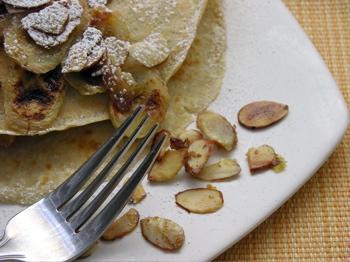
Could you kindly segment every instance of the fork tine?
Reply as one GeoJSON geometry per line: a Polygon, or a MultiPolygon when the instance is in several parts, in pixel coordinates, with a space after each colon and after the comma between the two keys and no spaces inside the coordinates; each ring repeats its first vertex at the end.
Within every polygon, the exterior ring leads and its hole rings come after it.
{"type": "Polygon", "coordinates": [[[166,135],[163,135],[159,141],[154,145],[149,153],[126,183],[101,211],[95,218],[94,218],[83,228],[81,233],[96,237],[101,235],[116,216],[118,216],[127,203],[136,186],[140,183],[143,178],[148,172],[152,166],[156,159],[165,141],[166,135]]]}
{"type": "Polygon", "coordinates": [[[127,130],[139,114],[143,111],[143,107],[139,105],[132,115],[127,118],[117,130],[113,136],[109,139],[80,167],[75,173],[59,186],[56,190],[51,193],[48,197],[57,209],[58,209],[74,196],[84,184],[85,184],[92,174],[108,154],[115,145],[119,143],[122,138],[127,130]]]}
{"type": "Polygon", "coordinates": [[[130,157],[126,161],[123,165],[111,179],[103,188],[99,194],[79,213],[74,217],[70,221],[72,228],[78,231],[81,226],[90,218],[106,199],[109,195],[114,189],[117,184],[119,183],[126,173],[131,164],[140,154],[149,142],[153,137],[159,125],[160,124],[155,124],[149,131],[145,137],[142,140],[130,157]]]}
{"type": "Polygon", "coordinates": [[[117,161],[121,159],[125,154],[136,139],[149,118],[149,114],[146,114],[127,141],[123,145],[121,149],[115,154],[109,162],[103,169],[96,177],[87,187],[84,191],[79,194],[76,198],[66,204],[62,209],[62,216],[68,219],[80,208],[84,205],[89,198],[95,193],[98,187],[99,187],[115,165],[117,161]]]}

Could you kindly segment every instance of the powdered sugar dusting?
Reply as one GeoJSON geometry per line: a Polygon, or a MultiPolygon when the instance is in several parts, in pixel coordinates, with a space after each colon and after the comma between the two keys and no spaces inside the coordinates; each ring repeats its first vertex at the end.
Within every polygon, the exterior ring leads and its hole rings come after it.
{"type": "Polygon", "coordinates": [[[137,19],[142,22],[146,22],[155,23],[159,17],[164,17],[165,21],[165,22],[169,22],[169,18],[174,12],[174,8],[176,7],[177,1],[178,0],[161,0],[162,2],[163,3],[159,4],[159,0],[131,0],[131,7],[132,11],[136,14],[137,19]]]}
{"type": "Polygon", "coordinates": [[[144,65],[148,67],[152,67],[157,65],[161,63],[169,56],[170,52],[169,47],[168,49],[167,41],[160,33],[156,32],[149,35],[142,41],[131,45],[130,50],[130,55],[135,59],[144,65]]]}
{"type": "Polygon", "coordinates": [[[128,51],[130,44],[129,42],[120,40],[115,37],[108,37],[104,40],[104,44],[106,48],[109,62],[116,66],[121,66],[125,61],[128,55],[129,51],[128,51]]]}
{"type": "Polygon", "coordinates": [[[105,7],[107,4],[108,0],[88,0],[88,3],[91,8],[105,7]]]}
{"type": "Polygon", "coordinates": [[[21,8],[34,8],[42,6],[50,3],[53,0],[2,0],[3,3],[10,5],[14,7],[21,8]]]}
{"type": "Polygon", "coordinates": [[[64,62],[62,70],[63,73],[74,72],[78,72],[82,70],[90,67],[98,62],[102,57],[105,53],[106,49],[102,42],[102,32],[97,29],[92,27],[88,27],[83,35],[83,39],[71,47],[67,56],[64,62]]]}
{"type": "MultiPolygon", "coordinates": [[[[51,48],[63,43],[67,41],[70,35],[73,31],[80,23],[80,19],[83,12],[83,9],[79,1],[80,0],[62,0],[57,2],[58,4],[62,5],[68,15],[68,23],[66,23],[65,27],[62,33],[58,35],[48,34],[44,32],[38,30],[31,26],[37,22],[37,19],[30,14],[24,18],[23,17],[22,22],[24,20],[23,26],[27,26],[27,31],[30,37],[34,40],[36,44],[46,48],[51,48]],[[27,19],[29,15],[30,17],[27,19]]],[[[45,15],[45,14],[50,7],[45,8],[37,13],[39,16],[43,13],[46,17],[50,17],[50,12],[45,15]]]]}
{"type": "Polygon", "coordinates": [[[27,30],[31,28],[38,30],[45,33],[57,35],[63,32],[64,29],[69,17],[68,15],[67,8],[61,4],[56,2],[50,6],[37,13],[33,13],[28,15],[21,20],[23,28],[27,30]]]}

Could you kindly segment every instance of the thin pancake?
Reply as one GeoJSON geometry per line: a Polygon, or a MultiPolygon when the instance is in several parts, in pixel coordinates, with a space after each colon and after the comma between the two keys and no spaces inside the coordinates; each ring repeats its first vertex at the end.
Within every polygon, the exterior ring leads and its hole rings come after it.
{"type": "Polygon", "coordinates": [[[167,115],[163,124],[163,128],[171,130],[176,134],[192,122],[197,113],[204,109],[216,98],[220,91],[225,71],[225,66],[224,55],[226,47],[226,39],[224,19],[222,7],[222,1],[216,0],[214,1],[209,1],[206,11],[199,25],[196,38],[193,43],[186,59],[183,65],[179,70],[170,80],[168,84],[169,92],[171,100],[167,115]]]}
{"type": "Polygon", "coordinates": [[[160,71],[162,77],[167,82],[170,78],[178,69],[186,58],[189,49],[196,35],[197,28],[206,7],[207,0],[115,0],[110,3],[109,7],[115,15],[117,20],[113,32],[117,36],[132,43],[141,41],[149,35],[153,33],[160,33],[167,41],[168,46],[170,50],[170,56],[166,61],[157,67],[160,71]]]}
{"type": "MultiPolygon", "coordinates": [[[[62,132],[55,132],[39,137],[20,137],[8,148],[0,148],[1,167],[0,172],[0,202],[13,203],[29,204],[41,198],[58,185],[77,169],[98,146],[101,142],[108,138],[113,132],[112,124],[104,122],[82,127],[76,128],[62,132]]],[[[211,0],[200,25],[201,29],[196,38],[194,46],[190,51],[188,59],[176,76],[168,82],[172,93],[176,95],[172,101],[172,105],[168,114],[168,118],[165,124],[173,130],[178,130],[184,127],[192,121],[193,114],[199,110],[206,107],[216,96],[219,92],[224,72],[223,55],[225,47],[225,34],[221,9],[221,1],[211,0]],[[190,86],[192,91],[190,92],[192,100],[186,100],[189,90],[175,92],[174,88],[181,88],[181,86],[190,86]],[[185,78],[185,72],[192,72],[192,77],[185,78]],[[192,94],[206,94],[198,98],[192,94]],[[208,81],[204,86],[203,81],[208,81]]]]}
{"type": "MultiPolygon", "coordinates": [[[[207,4],[207,0],[165,0],[161,1],[155,0],[113,0],[109,6],[116,18],[112,33],[122,39],[132,42],[142,41],[149,33],[160,32],[167,41],[170,52],[168,59],[163,63],[156,67],[165,81],[168,81],[171,76],[176,72],[183,62],[195,37],[197,28],[207,4]]],[[[12,130],[5,122],[2,98],[0,93],[0,134],[15,135],[29,135],[44,134],[54,131],[64,130],[73,127],[81,126],[109,119],[108,105],[107,96],[102,94],[91,96],[79,96],[74,90],[68,90],[64,104],[58,117],[50,127],[39,131],[33,131],[23,132],[12,130]]]]}

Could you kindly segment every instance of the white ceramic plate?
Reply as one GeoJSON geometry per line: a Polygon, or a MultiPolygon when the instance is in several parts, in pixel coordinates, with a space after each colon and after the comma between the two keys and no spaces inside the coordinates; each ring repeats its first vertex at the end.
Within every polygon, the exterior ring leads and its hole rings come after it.
{"type": "MultiPolygon", "coordinates": [[[[238,127],[239,145],[231,156],[239,160],[243,169],[239,178],[229,182],[213,183],[224,193],[225,205],[219,212],[208,215],[189,214],[176,206],[174,200],[174,194],[184,189],[207,186],[206,184],[189,178],[183,174],[173,184],[153,186],[145,183],[149,195],[137,208],[142,216],[158,216],[170,218],[183,226],[186,236],[186,243],[180,251],[175,253],[161,251],[148,243],[142,238],[139,228],[130,235],[112,243],[100,245],[92,257],[86,259],[93,261],[203,261],[212,259],[231,246],[258,225],[270,215],[298,190],[317,170],[329,156],[343,136],[349,120],[347,107],[332,77],[317,51],[282,2],[275,0],[252,0],[248,1],[236,0],[226,0],[225,7],[228,38],[227,69],[222,92],[211,108],[236,123],[236,114],[240,107],[249,102],[261,99],[279,101],[290,106],[290,114],[282,122],[270,128],[254,132],[238,127]],[[265,172],[254,176],[249,173],[245,158],[246,149],[262,144],[272,145],[288,162],[287,170],[283,173],[265,172]]],[[[1,206],[0,210],[2,226],[18,207],[1,206]]]]}

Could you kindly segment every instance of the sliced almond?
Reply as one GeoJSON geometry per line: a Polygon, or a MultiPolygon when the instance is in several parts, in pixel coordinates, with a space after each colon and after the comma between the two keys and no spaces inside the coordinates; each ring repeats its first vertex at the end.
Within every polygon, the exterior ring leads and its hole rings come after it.
{"type": "Polygon", "coordinates": [[[275,123],[279,121],[285,117],[288,113],[288,105],[286,105],[271,101],[258,101],[246,105],[242,108],[240,110],[238,114],[238,119],[241,124],[246,127],[251,128],[261,128],[266,127],[275,123]]]}
{"type": "Polygon", "coordinates": [[[238,175],[241,171],[241,169],[239,165],[236,160],[228,159],[223,159],[218,162],[204,167],[199,174],[198,173],[195,177],[202,180],[209,181],[218,181],[233,177],[234,176],[238,175]]]}
{"type": "Polygon", "coordinates": [[[156,161],[148,175],[148,177],[149,181],[156,182],[163,182],[171,180],[176,176],[183,166],[185,159],[187,151],[184,149],[180,150],[167,150],[164,155],[161,159],[156,161]]]}
{"type": "Polygon", "coordinates": [[[136,227],[138,223],[139,219],[139,214],[137,210],[133,208],[130,209],[130,210],[119,218],[109,226],[102,236],[102,239],[109,241],[117,239],[115,238],[120,238],[128,234],[133,231],[136,227]]]}
{"type": "Polygon", "coordinates": [[[202,111],[197,118],[197,126],[207,138],[209,138],[228,151],[231,151],[237,143],[237,136],[236,132],[235,127],[231,125],[229,121],[224,117],[216,113],[209,111],[202,111]]]}
{"type": "Polygon", "coordinates": [[[105,54],[106,50],[105,46],[101,44],[102,42],[102,32],[97,29],[92,27],[88,27],[83,35],[83,39],[71,47],[65,60],[63,64],[62,71],[64,73],[74,72],[78,72],[88,68],[100,61],[103,55],[105,54]]]}
{"type": "Polygon", "coordinates": [[[195,189],[191,189],[178,193],[175,197],[177,205],[189,212],[197,213],[202,214],[215,212],[220,209],[223,205],[224,201],[222,193],[219,190],[206,188],[197,188],[195,189]]]}
{"type": "Polygon", "coordinates": [[[16,138],[15,136],[7,135],[0,135],[0,147],[7,147],[11,145],[15,140],[16,138]]]}
{"type": "Polygon", "coordinates": [[[279,164],[279,159],[278,161],[277,155],[272,147],[267,145],[263,145],[256,148],[251,148],[248,150],[247,157],[248,162],[250,170],[253,171],[261,170],[271,168],[279,164]]]}
{"type": "Polygon", "coordinates": [[[187,172],[193,175],[195,175],[199,173],[205,165],[207,162],[212,153],[214,148],[214,144],[211,141],[203,139],[202,139],[194,141],[190,146],[189,145],[187,159],[185,163],[185,168],[187,172]]]}
{"type": "Polygon", "coordinates": [[[193,130],[186,130],[179,135],[179,139],[184,140],[182,141],[188,140],[190,144],[197,140],[202,139],[203,137],[202,133],[200,131],[191,129],[193,130]]]}
{"type": "Polygon", "coordinates": [[[157,217],[148,217],[140,220],[142,234],[147,241],[160,248],[166,250],[176,250],[182,247],[184,243],[185,237],[184,231],[181,226],[171,220],[163,218],[157,217]]]}
{"type": "Polygon", "coordinates": [[[136,204],[142,201],[147,195],[146,191],[145,191],[143,186],[141,185],[143,184],[139,184],[133,192],[131,196],[130,201],[132,204],[136,204]]]}
{"type": "Polygon", "coordinates": [[[19,8],[23,8],[27,9],[32,8],[36,8],[50,3],[53,0],[2,0],[2,2],[9,5],[13,7],[19,8]]]}
{"type": "Polygon", "coordinates": [[[167,40],[159,33],[153,33],[147,37],[142,41],[131,45],[129,51],[131,56],[136,60],[147,67],[151,68],[161,63],[166,60],[170,53],[170,49],[168,47],[167,40]]]}

